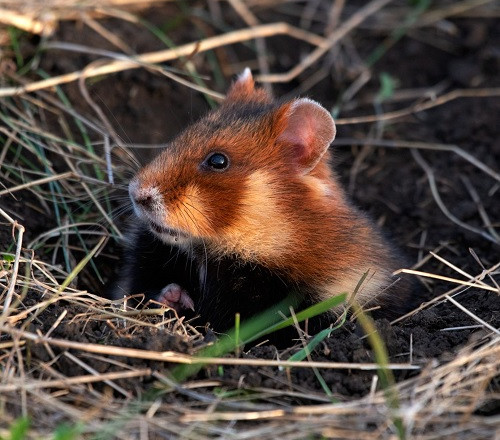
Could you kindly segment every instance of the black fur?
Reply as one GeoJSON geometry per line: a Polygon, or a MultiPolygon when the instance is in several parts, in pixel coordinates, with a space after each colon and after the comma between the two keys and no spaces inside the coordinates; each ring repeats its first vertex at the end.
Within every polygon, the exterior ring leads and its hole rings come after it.
{"type": "Polygon", "coordinates": [[[137,295],[141,303],[146,304],[149,300],[156,299],[163,287],[171,283],[177,283],[188,292],[195,305],[195,312],[186,311],[186,317],[198,316],[194,323],[202,326],[208,323],[216,332],[222,332],[234,326],[236,312],[240,314],[242,322],[258,313],[266,310],[292,294],[298,306],[297,311],[313,304],[314,294],[307,286],[299,285],[288,279],[285,275],[274,272],[263,266],[251,263],[243,263],[235,257],[208,258],[202,246],[195,246],[190,256],[176,247],[161,242],[144,225],[136,226],[126,245],[118,279],[110,291],[110,296],[115,300],[127,295],[137,295]]]}
{"type": "Polygon", "coordinates": [[[138,298],[145,304],[152,299],[156,299],[163,287],[174,282],[186,289],[191,294],[197,292],[198,268],[193,266],[193,261],[177,248],[173,246],[168,246],[155,237],[152,232],[138,221],[139,223],[132,228],[124,248],[118,278],[111,288],[109,296],[113,299],[119,299],[125,296],[142,294],[144,298],[138,298]]]}
{"type": "MultiPolygon", "coordinates": [[[[295,295],[296,311],[300,311],[316,302],[314,291],[310,286],[297,284],[283,274],[253,263],[245,263],[234,256],[226,256],[216,259],[208,257],[202,245],[195,246],[189,255],[175,246],[164,244],[144,225],[140,223],[133,228],[124,250],[118,279],[112,287],[110,296],[115,300],[127,295],[137,295],[138,301],[145,305],[151,300],[157,299],[161,290],[170,283],[177,283],[188,292],[195,305],[195,311],[186,310],[185,316],[190,319],[196,317],[192,324],[202,326],[208,325],[217,332],[223,332],[234,326],[236,312],[240,314],[242,322],[251,317],[268,309],[290,295],[295,295]]],[[[420,296],[415,294],[413,279],[403,275],[400,280],[383,293],[376,301],[382,308],[373,313],[374,317],[393,319],[414,308],[419,305],[420,296]]],[[[314,333],[328,326],[332,320],[332,315],[324,314],[308,322],[307,328],[310,333],[314,333]]],[[[280,341],[297,335],[296,331],[282,332],[272,341],[280,341]]]]}

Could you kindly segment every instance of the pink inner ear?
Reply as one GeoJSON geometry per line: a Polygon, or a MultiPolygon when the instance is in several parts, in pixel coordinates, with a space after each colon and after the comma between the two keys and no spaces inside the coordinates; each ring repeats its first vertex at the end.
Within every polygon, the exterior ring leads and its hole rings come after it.
{"type": "Polygon", "coordinates": [[[293,157],[302,173],[306,174],[313,169],[327,150],[335,135],[335,124],[330,114],[322,107],[317,103],[308,99],[299,99],[292,104],[287,122],[287,126],[278,138],[279,141],[283,141],[291,145],[293,157]]]}
{"type": "Polygon", "coordinates": [[[293,113],[289,118],[287,127],[280,137],[280,140],[283,140],[289,143],[293,146],[294,155],[299,161],[306,160],[313,152],[315,125],[314,118],[310,115],[302,111],[300,115],[293,113]]]}

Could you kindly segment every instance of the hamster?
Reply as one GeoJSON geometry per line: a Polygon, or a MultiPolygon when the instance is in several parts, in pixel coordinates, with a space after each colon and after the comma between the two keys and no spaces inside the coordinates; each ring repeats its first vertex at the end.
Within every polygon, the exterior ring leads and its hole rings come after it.
{"type": "Polygon", "coordinates": [[[315,101],[305,98],[286,101],[274,100],[262,89],[256,87],[249,69],[245,70],[231,86],[221,106],[184,130],[155,158],[138,172],[129,185],[129,194],[137,220],[131,231],[119,277],[112,292],[113,299],[139,294],[173,308],[180,314],[197,315],[202,323],[208,323],[218,332],[233,326],[236,311],[244,319],[264,310],[294,291],[304,307],[344,292],[352,295],[366,271],[367,276],[356,294],[356,300],[365,307],[380,306],[381,315],[393,317],[406,310],[412,302],[410,283],[406,280],[395,280],[391,273],[400,268],[401,258],[368,218],[351,204],[330,165],[330,145],[335,138],[336,128],[330,113],[315,101]]]}

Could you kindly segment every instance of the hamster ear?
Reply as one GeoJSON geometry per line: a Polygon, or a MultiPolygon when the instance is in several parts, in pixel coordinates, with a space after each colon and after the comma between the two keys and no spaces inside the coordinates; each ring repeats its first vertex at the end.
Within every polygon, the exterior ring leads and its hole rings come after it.
{"type": "Polygon", "coordinates": [[[226,96],[225,102],[243,101],[264,102],[270,102],[270,98],[264,90],[259,88],[255,89],[255,83],[250,69],[247,66],[238,76],[236,80],[229,89],[226,96]]]}
{"type": "Polygon", "coordinates": [[[305,98],[301,98],[291,103],[288,112],[288,118],[286,127],[277,138],[278,141],[284,142],[292,147],[292,152],[293,158],[296,162],[301,173],[306,174],[310,172],[315,167],[327,150],[335,137],[336,131],[335,123],[329,112],[315,101],[305,98]]]}

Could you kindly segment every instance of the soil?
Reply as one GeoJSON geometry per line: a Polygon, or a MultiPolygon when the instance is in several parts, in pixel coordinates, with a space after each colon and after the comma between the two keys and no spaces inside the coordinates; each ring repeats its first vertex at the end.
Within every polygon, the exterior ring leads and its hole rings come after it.
{"type": "MultiPolygon", "coordinates": [[[[406,254],[411,264],[428,251],[435,250],[466,272],[476,275],[482,270],[468,248],[477,254],[486,268],[497,262],[500,254],[498,245],[451,222],[436,204],[424,172],[408,149],[367,146],[341,140],[366,138],[367,133],[379,130],[380,138],[457,146],[498,172],[500,157],[500,100],[496,98],[463,98],[411,116],[381,125],[363,124],[338,126],[335,166],[354,201],[368,213],[406,254]]],[[[343,118],[400,108],[401,102],[381,102],[379,110],[371,104],[380,87],[379,76],[384,71],[397,81],[398,89],[415,89],[441,85],[447,90],[465,87],[500,87],[500,20],[455,18],[450,21],[456,32],[435,35],[435,43],[415,38],[403,38],[374,66],[372,78],[356,98],[357,108],[342,111],[339,117],[343,118]]],[[[88,86],[92,96],[101,104],[116,130],[127,143],[165,143],[184,126],[210,107],[201,95],[165,78],[138,69],[99,79],[88,86]]],[[[391,326],[386,320],[378,320],[376,324],[387,346],[391,361],[425,364],[431,359],[448,360],[468,343],[480,343],[483,335],[473,319],[449,302],[441,302],[391,326]]],[[[499,189],[494,180],[462,158],[452,152],[421,150],[420,154],[434,171],[443,202],[458,220],[481,228],[483,223],[465,182],[471,182],[494,226],[499,224],[499,189]]],[[[128,333],[102,321],[77,319],[82,307],[58,303],[47,308],[31,326],[45,334],[64,309],[69,313],[51,335],[57,338],[127,347],[193,352],[196,344],[165,330],[142,327],[128,333]]],[[[223,370],[207,366],[198,373],[199,378],[216,378],[231,386],[264,387],[308,391],[311,403],[325,398],[320,385],[312,369],[293,369],[290,374],[270,367],[259,368],[226,366],[223,370]]],[[[373,354],[356,323],[349,322],[323,342],[311,356],[315,361],[372,362],[373,354]]],[[[344,399],[365,395],[371,388],[373,371],[324,370],[322,376],[336,397],[344,399]]],[[[469,288],[457,297],[461,304],[494,327],[500,327],[500,298],[495,293],[469,288]]],[[[17,215],[27,230],[28,239],[48,228],[50,217],[43,221],[38,212],[30,208],[31,193],[19,193],[20,201],[2,200],[2,206],[17,215]]],[[[306,93],[329,108],[334,106],[340,94],[352,80],[352,73],[340,66],[340,75],[329,75],[306,93]]],[[[92,60],[91,56],[51,50],[41,57],[41,66],[50,76],[79,69],[92,60]]],[[[122,21],[105,20],[105,27],[125,39],[135,52],[153,51],[163,46],[153,37],[122,21]]],[[[63,23],[54,39],[114,50],[108,43],[86,28],[74,31],[74,23],[63,23]]],[[[295,64],[301,52],[279,37],[271,43],[269,51],[284,54],[273,59],[272,71],[283,71],[295,64]]],[[[425,281],[417,289],[424,301],[450,290],[450,283],[425,281]]],[[[244,358],[276,358],[277,348],[266,343],[241,353],[244,358]]],[[[84,104],[77,86],[71,83],[63,89],[81,114],[92,114],[92,110],[84,104]]],[[[432,257],[421,269],[457,278],[456,272],[432,257]]],[[[52,366],[68,376],[84,374],[80,367],[62,357],[52,366]]],[[[117,381],[125,389],[141,394],[151,386],[150,380],[127,380],[117,381]]],[[[358,38],[355,42],[362,58],[368,56],[380,39],[358,38]]],[[[296,81],[274,87],[276,95],[290,93],[311,74],[308,70],[296,81]]],[[[165,363],[119,358],[120,362],[161,370],[170,367],[165,363]]],[[[174,6],[170,5],[148,13],[147,19],[161,24],[174,6]]],[[[173,40],[181,43],[198,37],[181,25],[173,40]]],[[[115,261],[104,257],[97,260],[106,277],[111,278],[115,261]]],[[[31,356],[43,361],[49,359],[44,345],[32,345],[31,356]]],[[[101,294],[104,289],[89,281],[92,275],[80,279],[80,286],[101,294]]],[[[93,366],[99,372],[111,371],[113,364],[96,362],[93,366]]],[[[33,291],[27,301],[27,307],[40,299],[33,291]]],[[[415,373],[396,372],[396,379],[401,380],[415,373]]],[[[107,253],[116,254],[118,245],[111,243],[107,253]]],[[[281,359],[298,350],[298,346],[282,353],[281,359]]],[[[2,241],[10,242],[9,234],[0,236],[2,241]]],[[[210,84],[223,92],[224,85],[210,84]]],[[[207,73],[202,66],[197,66],[202,74],[207,73]]]]}

